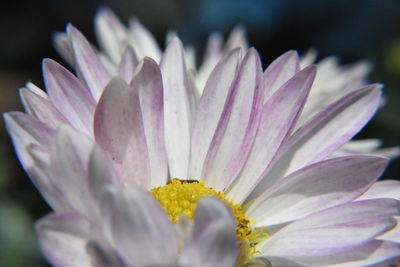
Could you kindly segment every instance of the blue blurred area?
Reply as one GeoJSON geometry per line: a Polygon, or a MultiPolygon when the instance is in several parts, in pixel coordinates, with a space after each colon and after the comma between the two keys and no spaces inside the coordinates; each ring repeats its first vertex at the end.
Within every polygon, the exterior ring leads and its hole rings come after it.
{"type": "MultiPolygon", "coordinates": [[[[383,140],[386,147],[400,144],[400,107],[398,103],[400,96],[400,1],[396,0],[263,0],[113,0],[104,1],[92,0],[81,1],[75,0],[22,0],[4,2],[0,11],[0,33],[2,37],[0,44],[0,111],[21,110],[17,89],[30,80],[42,87],[43,83],[41,75],[41,58],[48,57],[61,61],[52,47],[51,37],[53,32],[63,30],[67,22],[71,22],[83,32],[90,40],[94,41],[93,19],[96,11],[100,5],[107,5],[126,22],[130,16],[136,16],[154,33],[158,41],[163,45],[167,29],[174,28],[186,43],[194,45],[199,52],[200,56],[209,33],[216,30],[221,31],[226,37],[235,25],[243,25],[247,30],[250,44],[255,46],[260,52],[265,65],[285,51],[292,49],[304,52],[311,48],[317,49],[320,59],[330,55],[337,55],[342,63],[349,63],[368,58],[375,66],[369,80],[383,82],[388,101],[373,120],[358,137],[363,138],[377,137],[383,140]]],[[[33,229],[33,222],[48,212],[48,208],[22,170],[13,154],[13,148],[1,122],[0,127],[0,245],[0,266],[46,266],[39,253],[33,229]]],[[[385,174],[384,178],[400,178],[400,159],[395,159],[385,174]]]]}

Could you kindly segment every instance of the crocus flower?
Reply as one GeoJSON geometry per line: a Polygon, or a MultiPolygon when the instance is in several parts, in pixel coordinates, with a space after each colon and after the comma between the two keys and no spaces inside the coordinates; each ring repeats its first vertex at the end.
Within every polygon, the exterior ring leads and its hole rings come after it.
{"type": "Polygon", "coordinates": [[[26,113],[12,112],[5,114],[6,124],[21,163],[54,212],[39,221],[36,227],[43,252],[54,266],[236,266],[256,264],[263,266],[360,266],[398,261],[400,253],[398,221],[400,216],[399,185],[396,181],[375,182],[387,166],[387,158],[373,155],[334,156],[371,118],[381,102],[381,84],[372,84],[353,89],[307,115],[299,122],[316,74],[316,65],[302,67],[296,52],[289,51],[277,59],[263,71],[256,49],[228,46],[215,60],[200,90],[201,79],[189,69],[187,53],[177,36],[171,37],[164,52],[160,51],[149,33],[137,21],[133,21],[129,32],[105,10],[97,17],[97,30],[106,53],[97,52],[77,29],[69,25],[66,33],[56,36],[58,47],[75,71],[75,75],[53,60],[47,59],[42,64],[47,93],[32,84],[20,90],[26,113]]]}

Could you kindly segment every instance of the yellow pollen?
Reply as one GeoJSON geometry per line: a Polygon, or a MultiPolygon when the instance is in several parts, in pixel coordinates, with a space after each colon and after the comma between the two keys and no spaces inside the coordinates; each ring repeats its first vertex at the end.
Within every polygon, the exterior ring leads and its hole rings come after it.
{"type": "Polygon", "coordinates": [[[164,186],[155,188],[150,191],[152,195],[160,204],[168,216],[172,223],[177,223],[182,213],[189,219],[193,219],[197,203],[202,197],[214,197],[224,202],[231,210],[236,222],[236,237],[240,245],[240,254],[238,260],[238,266],[244,264],[257,254],[256,245],[262,240],[268,238],[268,234],[263,230],[257,230],[252,227],[249,219],[244,214],[241,206],[236,205],[225,197],[223,193],[215,191],[211,188],[205,186],[204,182],[200,182],[196,180],[185,180],[173,179],[164,186]]]}

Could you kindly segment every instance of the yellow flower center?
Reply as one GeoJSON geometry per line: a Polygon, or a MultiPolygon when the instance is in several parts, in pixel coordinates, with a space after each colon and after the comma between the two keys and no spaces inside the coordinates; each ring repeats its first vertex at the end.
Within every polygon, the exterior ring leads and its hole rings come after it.
{"type": "Polygon", "coordinates": [[[150,191],[152,195],[160,204],[168,216],[172,223],[176,223],[183,213],[188,219],[193,219],[197,203],[202,197],[214,197],[224,202],[230,209],[236,221],[236,237],[240,245],[240,252],[238,260],[238,265],[244,264],[257,254],[256,245],[269,236],[263,229],[256,229],[252,227],[251,222],[244,214],[241,206],[236,205],[225,197],[223,193],[215,191],[211,188],[205,186],[204,183],[196,180],[185,180],[173,179],[164,186],[155,188],[150,191]]]}

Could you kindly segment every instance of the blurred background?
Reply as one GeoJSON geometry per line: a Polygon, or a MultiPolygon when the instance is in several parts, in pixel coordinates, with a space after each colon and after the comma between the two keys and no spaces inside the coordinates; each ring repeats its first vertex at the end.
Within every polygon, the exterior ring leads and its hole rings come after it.
{"type": "MultiPolygon", "coordinates": [[[[220,30],[226,36],[235,25],[242,24],[247,30],[249,43],[257,48],[261,55],[265,66],[275,58],[291,48],[305,54],[311,47],[318,51],[318,60],[335,54],[344,65],[363,60],[369,60],[374,66],[369,78],[370,82],[383,82],[388,100],[374,119],[356,138],[382,138],[384,146],[400,145],[400,1],[396,0],[296,0],[147,0],[115,0],[111,1],[81,0],[38,0],[34,1],[22,0],[9,2],[0,9],[0,35],[2,39],[0,43],[0,113],[15,110],[21,110],[18,94],[18,88],[31,81],[43,88],[41,73],[41,58],[49,57],[62,62],[52,46],[52,33],[64,30],[67,22],[71,22],[95,44],[93,24],[93,19],[97,9],[102,5],[108,6],[126,23],[129,16],[136,16],[156,37],[160,45],[164,44],[166,32],[171,28],[175,29],[184,42],[194,46],[200,58],[209,32],[220,30]]],[[[20,167],[1,119],[0,129],[0,266],[47,266],[38,249],[33,228],[33,222],[50,211],[20,167]]],[[[395,158],[384,175],[384,178],[400,178],[400,160],[395,158]]]]}

